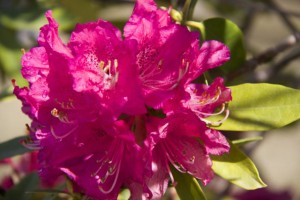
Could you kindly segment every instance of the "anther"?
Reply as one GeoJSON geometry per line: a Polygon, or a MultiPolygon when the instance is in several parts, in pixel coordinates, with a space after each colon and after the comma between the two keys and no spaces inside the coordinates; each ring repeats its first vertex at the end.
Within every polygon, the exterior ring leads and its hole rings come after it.
{"type": "Polygon", "coordinates": [[[103,69],[105,64],[104,61],[100,61],[98,65],[101,69],[103,69]]]}
{"type": "Polygon", "coordinates": [[[51,115],[58,118],[59,116],[59,111],[55,108],[54,107],[51,111],[51,115]]]}

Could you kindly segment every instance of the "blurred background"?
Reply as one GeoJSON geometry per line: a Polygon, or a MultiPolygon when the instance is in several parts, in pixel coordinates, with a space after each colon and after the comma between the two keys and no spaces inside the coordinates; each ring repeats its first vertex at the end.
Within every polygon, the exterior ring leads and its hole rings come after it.
{"type": "MultiPolygon", "coordinates": [[[[66,43],[76,23],[82,23],[99,19],[99,18],[110,21],[121,29],[132,12],[134,1],[127,0],[60,0],[0,0],[0,139],[0,143],[20,135],[24,135],[26,131],[25,124],[31,122],[21,111],[21,105],[12,94],[12,88],[11,79],[16,79],[18,84],[25,86],[26,82],[22,78],[20,72],[21,49],[28,50],[32,47],[37,45],[36,40],[41,26],[47,23],[43,15],[46,10],[51,9],[55,18],[60,23],[60,35],[66,43]]],[[[229,19],[238,25],[244,34],[244,43],[247,53],[247,59],[256,58],[259,62],[249,66],[249,61],[241,65],[242,71],[237,70],[232,77],[228,75],[227,84],[232,85],[247,82],[267,82],[280,84],[299,89],[300,83],[300,0],[197,0],[192,20],[199,21],[214,17],[221,17],[229,19]]],[[[205,189],[210,199],[229,199],[234,197],[238,199],[276,199],[281,200],[300,199],[300,123],[296,122],[284,128],[268,132],[234,133],[224,133],[230,138],[236,138],[248,136],[264,136],[263,140],[246,145],[244,149],[256,164],[263,179],[269,187],[265,189],[244,194],[244,191],[226,183],[218,177],[205,189]]],[[[184,0],[170,0],[168,1],[156,1],[159,5],[167,7],[173,5],[180,9],[180,6],[184,4],[184,0]]],[[[10,168],[0,169],[0,181],[9,172],[10,168]]]]}

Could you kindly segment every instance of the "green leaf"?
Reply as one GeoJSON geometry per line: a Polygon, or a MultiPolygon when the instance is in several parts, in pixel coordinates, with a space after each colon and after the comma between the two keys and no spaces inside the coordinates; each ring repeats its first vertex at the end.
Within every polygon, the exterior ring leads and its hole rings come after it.
{"type": "Polygon", "coordinates": [[[27,194],[27,191],[33,190],[37,188],[39,184],[39,179],[37,174],[35,173],[31,173],[24,178],[15,186],[12,189],[8,190],[5,196],[5,200],[27,200],[31,199],[31,194],[27,194]]]}
{"type": "Polygon", "coordinates": [[[244,45],[243,38],[243,34],[237,25],[231,21],[226,19],[220,18],[213,18],[202,21],[203,22],[188,21],[186,24],[197,29],[200,31],[202,40],[217,40],[223,43],[229,47],[231,53],[231,57],[230,61],[224,64],[220,69],[224,71],[226,75],[227,74],[237,69],[244,63],[246,56],[246,51],[244,45]]]}
{"type": "Polygon", "coordinates": [[[237,145],[241,145],[256,141],[262,140],[264,138],[260,136],[256,136],[258,137],[245,138],[241,139],[233,140],[232,143],[237,145]]]}
{"type": "Polygon", "coordinates": [[[26,191],[26,194],[30,195],[34,198],[31,199],[38,199],[49,200],[60,199],[58,195],[61,194],[63,194],[69,196],[71,195],[66,192],[61,190],[53,189],[36,189],[38,190],[34,190],[26,191]]]}
{"type": "Polygon", "coordinates": [[[0,143],[0,160],[11,157],[18,155],[23,154],[27,152],[28,152],[32,151],[28,149],[23,146],[20,142],[22,140],[26,138],[25,136],[21,136],[2,143],[0,143]]]}
{"type": "Polygon", "coordinates": [[[126,200],[130,199],[130,190],[128,189],[123,189],[119,194],[117,198],[117,200],[126,200]]]}
{"type": "Polygon", "coordinates": [[[99,13],[101,10],[102,5],[101,2],[97,1],[89,0],[63,0],[65,1],[60,1],[60,7],[62,7],[66,13],[69,13],[75,17],[77,22],[84,23],[88,21],[94,21],[98,19],[99,13]]]}
{"type": "Polygon", "coordinates": [[[175,169],[171,167],[172,173],[176,182],[176,190],[180,198],[180,199],[184,200],[188,199],[189,200],[206,200],[206,198],[197,180],[190,175],[186,173],[181,173],[175,169]]]}
{"type": "MultiPolygon", "coordinates": [[[[229,104],[228,108],[230,112],[229,118],[224,123],[218,127],[212,127],[219,130],[242,131],[263,131],[282,127],[295,121],[300,118],[300,90],[298,90],[279,85],[262,83],[263,84],[243,84],[231,87],[233,100],[229,104]]],[[[224,116],[218,116],[210,117],[209,120],[214,121],[221,120],[224,116]]]]}
{"type": "Polygon", "coordinates": [[[54,17],[59,23],[60,30],[70,29],[75,24],[73,19],[71,14],[58,5],[54,7],[52,6],[42,6],[41,7],[42,3],[38,3],[40,4],[30,6],[23,10],[18,10],[14,8],[17,6],[11,6],[3,12],[0,11],[0,23],[4,25],[6,29],[9,28],[15,30],[27,30],[38,31],[41,26],[46,25],[47,21],[44,15],[45,11],[51,8],[54,17]]]}
{"type": "Polygon", "coordinates": [[[248,190],[252,190],[264,187],[266,187],[266,185],[261,179],[259,175],[258,171],[256,167],[249,157],[239,150],[237,146],[231,143],[231,148],[229,153],[221,156],[212,156],[213,164],[212,168],[216,174],[236,185],[248,190]]]}

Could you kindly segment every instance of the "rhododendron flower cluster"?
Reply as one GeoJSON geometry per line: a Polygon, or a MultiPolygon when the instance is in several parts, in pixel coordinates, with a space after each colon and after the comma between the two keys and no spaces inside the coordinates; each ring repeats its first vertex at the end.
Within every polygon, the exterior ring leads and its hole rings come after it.
{"type": "Polygon", "coordinates": [[[22,57],[22,73],[29,83],[29,87],[20,88],[15,84],[14,92],[23,104],[23,110],[32,120],[30,128],[30,143],[25,144],[30,148],[38,149],[39,173],[44,184],[53,184],[61,175],[66,175],[73,183],[75,191],[95,199],[115,199],[122,188],[130,188],[132,199],[154,199],[161,198],[170,183],[175,183],[170,169],[171,165],[183,173],[189,173],[206,184],[213,178],[212,165],[209,155],[220,155],[229,151],[229,145],[223,135],[209,126],[219,124],[223,121],[210,122],[207,117],[224,113],[227,117],[226,103],[231,100],[230,89],[225,87],[222,78],[215,79],[210,85],[193,82],[207,70],[221,65],[230,59],[229,50],[225,45],[217,41],[199,41],[199,32],[192,32],[172,20],[168,10],[159,9],[153,0],[138,0],[129,21],[125,25],[123,34],[109,22],[101,20],[76,26],[67,44],[63,43],[58,34],[58,23],[54,20],[50,11],[45,13],[49,23],[42,27],[38,40],[39,46],[31,49],[22,57]]]}

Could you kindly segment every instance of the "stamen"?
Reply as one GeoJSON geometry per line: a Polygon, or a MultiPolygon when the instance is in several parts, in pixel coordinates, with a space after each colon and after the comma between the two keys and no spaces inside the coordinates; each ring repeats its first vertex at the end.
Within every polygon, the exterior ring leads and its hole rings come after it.
{"type": "Polygon", "coordinates": [[[167,170],[169,174],[170,180],[173,185],[177,185],[176,184],[175,180],[171,171],[168,163],[166,163],[167,170]]]}
{"type": "Polygon", "coordinates": [[[93,177],[97,180],[99,190],[103,193],[106,194],[110,193],[114,189],[118,179],[122,161],[122,156],[124,148],[122,141],[118,140],[113,143],[112,146],[109,150],[109,152],[104,152],[103,158],[96,160],[96,163],[100,163],[100,165],[97,170],[93,173],[90,175],[93,177]],[[106,185],[107,178],[111,176],[113,176],[113,182],[109,181],[106,185]],[[108,189],[104,189],[104,186],[109,187],[108,189]]]}
{"type": "Polygon", "coordinates": [[[121,162],[118,163],[120,164],[118,164],[116,173],[117,173],[115,177],[112,185],[111,186],[108,190],[104,190],[104,189],[103,187],[99,185],[98,187],[101,192],[105,194],[109,194],[114,189],[115,185],[116,185],[120,170],[121,162]]]}
{"type": "Polygon", "coordinates": [[[223,119],[216,122],[214,122],[201,118],[199,119],[201,120],[207,124],[208,125],[216,126],[220,126],[228,117],[230,112],[228,111],[230,110],[226,109],[224,118],[223,119]]]}
{"type": "Polygon", "coordinates": [[[31,133],[31,132],[35,132],[37,130],[32,129],[28,124],[25,124],[27,131],[31,133]]]}
{"type": "Polygon", "coordinates": [[[118,60],[116,59],[114,59],[113,62],[110,60],[108,60],[106,66],[104,61],[100,61],[99,66],[101,70],[102,68],[102,72],[104,72],[104,78],[107,83],[109,83],[104,87],[109,88],[114,87],[117,82],[119,74],[117,70],[118,68],[118,60]]]}
{"type": "Polygon", "coordinates": [[[54,107],[51,111],[52,116],[59,118],[57,117],[59,117],[59,113],[57,109],[55,108],[54,107]]]}
{"type": "Polygon", "coordinates": [[[100,61],[98,65],[100,69],[104,70],[102,69],[104,69],[104,65],[105,65],[104,61],[100,61]]]}
{"type": "Polygon", "coordinates": [[[21,144],[25,147],[32,150],[39,150],[43,147],[40,146],[40,142],[38,141],[33,141],[29,138],[27,138],[25,139],[20,141],[21,144]]]}
{"type": "Polygon", "coordinates": [[[111,60],[108,60],[108,64],[104,67],[103,71],[108,74],[109,74],[111,70],[110,71],[111,65],[111,60]]]}
{"type": "Polygon", "coordinates": [[[52,134],[55,138],[56,139],[62,139],[68,136],[75,131],[76,131],[79,126],[77,125],[74,127],[69,131],[63,135],[61,136],[57,135],[54,130],[53,126],[50,126],[50,130],[52,134]]]}
{"type": "Polygon", "coordinates": [[[208,116],[214,116],[222,114],[225,110],[226,106],[225,103],[223,103],[220,111],[216,113],[207,113],[196,110],[197,109],[192,109],[192,111],[198,114],[208,116]]]}
{"type": "Polygon", "coordinates": [[[73,123],[73,121],[70,121],[68,117],[64,112],[60,111],[57,110],[59,109],[53,108],[51,111],[52,116],[53,116],[59,119],[61,122],[69,124],[73,123]]]}
{"type": "MultiPolygon", "coordinates": [[[[185,66],[182,70],[182,67],[179,71],[179,75],[178,78],[176,82],[170,89],[171,90],[177,87],[179,83],[183,77],[188,71],[189,67],[189,62],[186,62],[185,66]]],[[[183,63],[185,63],[184,59],[183,58],[183,63]]]]}
{"type": "Polygon", "coordinates": [[[33,150],[39,150],[43,148],[39,145],[41,144],[29,143],[23,143],[22,145],[27,148],[33,150]]]}

